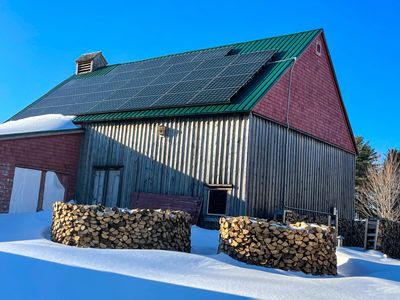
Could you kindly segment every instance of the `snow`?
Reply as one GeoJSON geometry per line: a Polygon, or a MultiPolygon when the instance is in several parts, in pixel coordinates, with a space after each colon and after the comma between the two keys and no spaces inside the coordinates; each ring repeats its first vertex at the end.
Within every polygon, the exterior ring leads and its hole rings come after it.
{"type": "Polygon", "coordinates": [[[51,171],[46,172],[44,191],[42,207],[44,210],[53,208],[52,207],[54,202],[59,201],[64,201],[65,189],[61,182],[60,182],[56,173],[51,171]]]}
{"type": "Polygon", "coordinates": [[[364,299],[368,298],[385,299],[400,299],[400,261],[388,258],[378,252],[351,248],[338,248],[339,277],[330,276],[320,277],[298,273],[247,265],[222,254],[216,254],[218,242],[218,232],[199,228],[194,226],[192,230],[192,254],[155,250],[110,250],[76,248],[54,243],[49,240],[51,213],[47,211],[42,213],[10,214],[0,215],[0,287],[1,299],[160,299],[244,299],[253,298],[276,299],[364,299]]]}
{"type": "Polygon", "coordinates": [[[14,121],[10,121],[0,124],[0,135],[37,132],[52,131],[75,129],[80,128],[72,122],[75,117],[73,116],[66,116],[59,114],[48,114],[46,115],[36,116],[18,120],[14,121]]]}
{"type": "Polygon", "coordinates": [[[41,171],[31,169],[16,167],[14,176],[9,209],[10,213],[35,212],[37,209],[37,201],[39,193],[40,187],[41,175],[41,171]]]}

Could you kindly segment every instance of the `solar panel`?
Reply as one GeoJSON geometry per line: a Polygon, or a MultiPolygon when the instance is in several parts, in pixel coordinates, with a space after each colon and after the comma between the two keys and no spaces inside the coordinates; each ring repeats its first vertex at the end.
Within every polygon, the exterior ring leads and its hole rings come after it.
{"type": "Polygon", "coordinates": [[[193,60],[193,61],[202,60],[206,60],[215,58],[220,57],[226,56],[233,48],[234,47],[223,47],[225,48],[214,49],[216,50],[203,51],[198,54],[193,60]]]}
{"type": "Polygon", "coordinates": [[[221,103],[229,103],[229,100],[232,95],[234,95],[237,90],[237,88],[222,88],[224,89],[206,90],[202,91],[199,93],[189,102],[186,104],[202,104],[221,103]],[[225,99],[222,102],[221,99],[225,99]]]}
{"type": "Polygon", "coordinates": [[[29,107],[18,115],[17,117],[47,113],[78,114],[154,108],[159,108],[194,105],[229,103],[231,98],[270,60],[275,52],[274,50],[230,55],[231,46],[217,49],[200,51],[121,65],[117,66],[108,73],[102,75],[90,77],[80,77],[71,80],[29,107]]]}
{"type": "Polygon", "coordinates": [[[137,70],[139,66],[139,63],[130,63],[128,64],[120,65],[115,68],[115,69],[111,72],[115,74],[127,72],[131,72],[137,70]]]}
{"type": "Polygon", "coordinates": [[[146,86],[155,80],[158,77],[148,77],[144,78],[135,78],[128,81],[126,83],[123,87],[124,88],[144,87],[146,86]]]}
{"type": "Polygon", "coordinates": [[[218,67],[216,68],[211,68],[207,69],[195,70],[188,74],[185,78],[185,80],[191,80],[200,79],[213,78],[219,74],[224,70],[224,67],[218,67]]]}
{"type": "Polygon", "coordinates": [[[246,64],[232,65],[226,68],[220,75],[221,76],[228,76],[242,74],[247,74],[251,73],[252,74],[257,71],[260,67],[260,64],[258,63],[248,63],[246,64]]]}
{"type": "Polygon", "coordinates": [[[224,56],[219,58],[202,61],[199,67],[197,68],[198,70],[205,69],[220,67],[226,67],[230,65],[236,58],[235,56],[224,56]]]}
{"type": "Polygon", "coordinates": [[[234,63],[235,64],[251,63],[257,61],[268,61],[276,51],[272,50],[268,50],[270,51],[264,51],[248,53],[237,55],[235,60],[234,63]]]}
{"type": "Polygon", "coordinates": [[[209,83],[211,81],[208,79],[199,79],[201,80],[183,81],[182,81],[176,84],[173,88],[168,91],[170,93],[179,93],[187,91],[199,91],[209,83]]]}
{"type": "Polygon", "coordinates": [[[144,88],[132,88],[116,90],[106,98],[104,99],[107,100],[111,100],[120,99],[131,98],[134,96],[144,88]]]}
{"type": "Polygon", "coordinates": [[[177,106],[182,103],[186,103],[190,101],[196,94],[198,92],[184,92],[180,93],[170,93],[163,96],[151,105],[151,107],[162,107],[166,105],[171,106],[177,106]]]}
{"type": "Polygon", "coordinates": [[[176,73],[181,72],[189,72],[193,70],[198,67],[201,63],[202,62],[189,62],[185,63],[180,63],[172,65],[169,68],[164,74],[176,73]]]}
{"type": "Polygon", "coordinates": [[[121,99],[121,98],[117,100],[108,100],[99,102],[88,111],[90,113],[91,113],[116,110],[129,99],[121,99]]]}
{"type": "Polygon", "coordinates": [[[25,111],[17,117],[22,118],[23,118],[31,116],[47,114],[57,114],[61,113],[65,115],[75,115],[79,114],[83,111],[86,113],[94,106],[98,103],[95,102],[88,102],[86,103],[82,103],[78,105],[74,104],[55,106],[36,109],[38,108],[29,108],[31,109],[25,111]]]}
{"type": "Polygon", "coordinates": [[[166,65],[170,65],[184,63],[190,62],[199,54],[196,52],[192,53],[190,53],[173,56],[164,64],[166,65]]]}
{"type": "Polygon", "coordinates": [[[161,75],[151,83],[154,84],[158,84],[169,83],[178,82],[188,75],[188,73],[186,72],[180,72],[182,73],[165,74],[161,75]]]}
{"type": "Polygon", "coordinates": [[[145,87],[139,92],[137,96],[142,96],[159,95],[159,96],[164,94],[165,93],[170,89],[173,87],[173,83],[167,83],[169,84],[153,85],[145,87]]]}
{"type": "Polygon", "coordinates": [[[159,58],[143,61],[137,65],[137,68],[138,70],[152,68],[159,67],[166,63],[168,60],[169,62],[169,57],[165,57],[163,58],[159,58]]]}
{"type": "Polygon", "coordinates": [[[109,78],[110,83],[111,82],[115,82],[129,80],[135,79],[139,78],[140,71],[139,70],[135,70],[135,71],[120,73],[115,74],[113,77],[109,78]]]}
{"type": "Polygon", "coordinates": [[[169,67],[170,66],[162,66],[160,67],[147,69],[141,70],[138,72],[137,76],[140,77],[158,76],[160,74],[166,71],[169,67]]]}
{"type": "Polygon", "coordinates": [[[84,101],[75,101],[74,103],[94,102],[104,100],[110,96],[114,91],[103,91],[94,93],[87,94],[83,94],[87,97],[82,100],[84,101]]]}
{"type": "Polygon", "coordinates": [[[248,74],[242,74],[244,75],[224,76],[218,77],[212,80],[205,88],[206,89],[218,89],[223,88],[238,87],[243,85],[249,78],[248,74]]]}
{"type": "Polygon", "coordinates": [[[158,100],[159,96],[157,95],[153,96],[151,96],[139,97],[137,96],[133,98],[127,100],[124,104],[119,107],[120,110],[128,110],[132,109],[133,110],[142,108],[145,105],[149,107],[155,102],[158,100]]]}

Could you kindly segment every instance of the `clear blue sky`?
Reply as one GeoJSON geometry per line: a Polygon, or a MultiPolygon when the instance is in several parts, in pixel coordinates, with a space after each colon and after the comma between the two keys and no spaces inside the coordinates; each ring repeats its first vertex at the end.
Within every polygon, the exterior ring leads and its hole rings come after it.
{"type": "Polygon", "coordinates": [[[354,133],[365,137],[381,153],[385,153],[388,147],[400,147],[400,95],[399,91],[400,49],[400,1],[249,1],[211,1],[207,0],[197,1],[111,1],[107,3],[100,1],[58,1],[0,1],[0,123],[36,99],[74,72],[74,59],[83,53],[101,49],[110,63],[118,63],[194,49],[267,37],[318,28],[324,28],[342,93],[354,133]]]}

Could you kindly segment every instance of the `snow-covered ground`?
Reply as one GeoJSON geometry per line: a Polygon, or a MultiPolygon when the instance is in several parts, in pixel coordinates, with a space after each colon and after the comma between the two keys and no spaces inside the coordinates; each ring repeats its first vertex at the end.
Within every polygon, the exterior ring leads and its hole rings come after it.
{"type": "Polygon", "coordinates": [[[224,299],[247,298],[286,299],[400,299],[400,261],[386,258],[380,253],[371,251],[365,252],[358,249],[341,248],[338,250],[339,276],[320,277],[248,265],[238,262],[223,254],[216,255],[218,232],[193,227],[192,242],[192,254],[167,251],[145,250],[113,250],[85,249],[65,246],[49,241],[51,214],[47,212],[28,214],[0,215],[0,299],[224,299]]]}
{"type": "Polygon", "coordinates": [[[75,117],[73,116],[66,116],[59,114],[46,114],[48,115],[43,115],[31,117],[26,118],[14,121],[10,121],[0,124],[0,135],[37,132],[52,131],[67,130],[81,128],[72,122],[75,117]]]}

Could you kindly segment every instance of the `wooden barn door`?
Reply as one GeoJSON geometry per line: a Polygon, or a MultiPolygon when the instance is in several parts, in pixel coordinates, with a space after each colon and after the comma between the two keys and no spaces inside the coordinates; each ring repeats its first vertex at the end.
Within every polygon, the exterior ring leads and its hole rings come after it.
{"type": "Polygon", "coordinates": [[[121,179],[121,168],[107,167],[109,168],[95,168],[94,173],[93,195],[93,199],[92,204],[100,204],[109,207],[114,207],[118,206],[118,202],[119,194],[121,179]]]}

